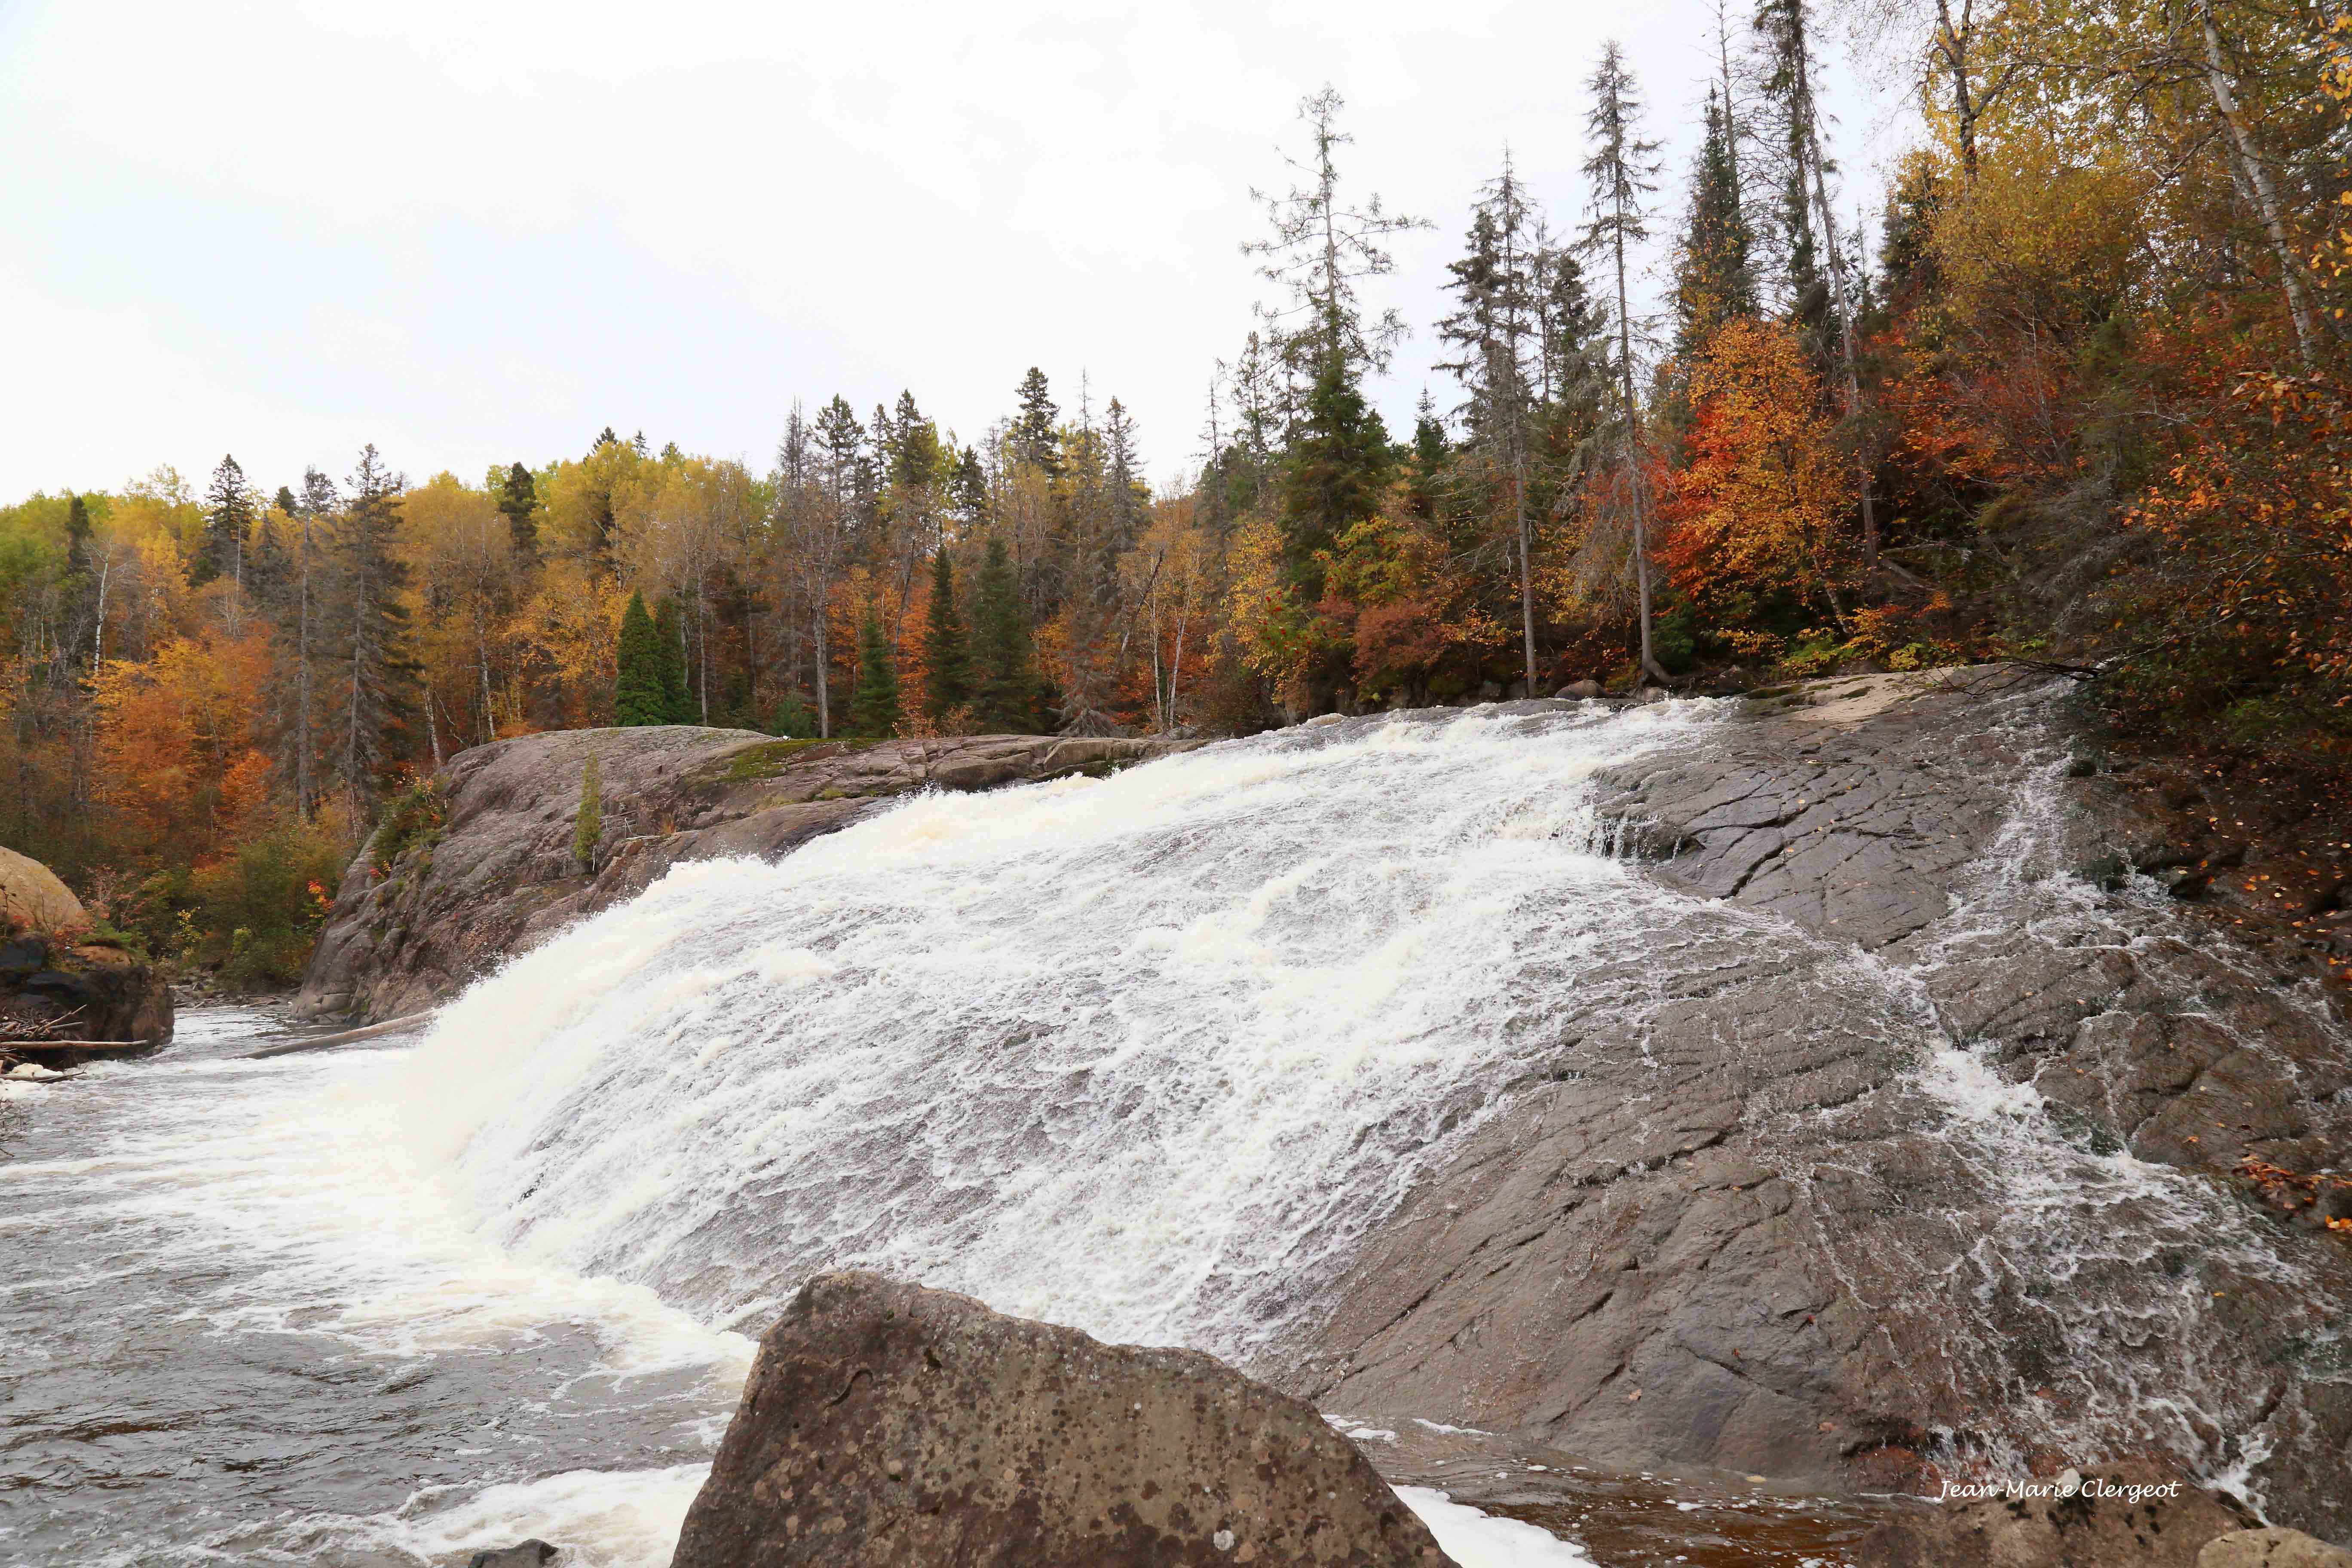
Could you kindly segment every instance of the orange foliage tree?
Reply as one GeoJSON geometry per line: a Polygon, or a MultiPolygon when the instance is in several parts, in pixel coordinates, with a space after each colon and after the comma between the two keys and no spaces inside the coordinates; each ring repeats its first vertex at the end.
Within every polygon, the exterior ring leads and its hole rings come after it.
{"type": "Polygon", "coordinates": [[[110,659],[92,681],[99,721],[100,802],[121,820],[139,856],[204,858],[252,831],[269,804],[270,764],[263,743],[267,710],[257,695],[271,690],[271,662],[267,632],[257,630],[239,638],[173,638],[145,663],[110,659]]]}
{"type": "Polygon", "coordinates": [[[1689,386],[1695,422],[1687,438],[1688,463],[1673,479],[1663,561],[1674,586],[1703,613],[1718,620],[1775,593],[1818,604],[1843,630],[1847,620],[1846,599],[1859,567],[1858,541],[1843,524],[1851,504],[1851,467],[1837,451],[1820,380],[1795,330],[1784,324],[1737,318],[1720,327],[1694,367],[1689,386]]]}

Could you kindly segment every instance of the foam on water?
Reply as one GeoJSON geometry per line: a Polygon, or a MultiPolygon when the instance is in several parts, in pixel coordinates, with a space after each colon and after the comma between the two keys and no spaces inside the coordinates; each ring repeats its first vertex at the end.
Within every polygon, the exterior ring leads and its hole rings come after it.
{"type": "Polygon", "coordinates": [[[1119,775],[978,795],[924,795],[772,865],[745,859],[681,866],[645,895],[527,954],[446,1009],[426,1045],[378,1086],[394,1136],[437,1160],[489,1237],[518,1259],[648,1286],[709,1321],[761,1324],[805,1275],[824,1266],[876,1266],[1119,1341],[1188,1343],[1243,1357],[1269,1339],[1396,1201],[1439,1132],[1475,1117],[1539,1034],[1543,986],[1528,981],[1599,948],[1654,890],[1597,849],[1583,782],[1596,767],[1708,722],[1703,704],[1617,720],[1482,715],[1362,726],[1215,749],[1119,775]]]}

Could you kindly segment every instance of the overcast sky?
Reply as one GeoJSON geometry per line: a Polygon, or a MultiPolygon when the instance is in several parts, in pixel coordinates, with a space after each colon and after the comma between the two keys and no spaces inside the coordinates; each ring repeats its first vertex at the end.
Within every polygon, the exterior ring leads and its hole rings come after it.
{"type": "MultiPolygon", "coordinates": [[[[114,486],[167,462],[198,485],[226,450],[271,490],[313,462],[340,479],[364,440],[413,478],[581,453],[603,426],[767,467],[790,402],[845,395],[863,412],[910,387],[925,411],[969,439],[1006,410],[1025,367],[1040,364],[1072,411],[1082,377],[1134,411],[1155,479],[1195,462],[1213,362],[1234,352],[1265,289],[1237,247],[1263,226],[1247,188],[1286,186],[1297,99],[1328,81],[1348,100],[1347,182],[1438,226],[1397,246],[1399,268],[1366,302],[1399,305],[1415,327],[1378,400],[1405,427],[1432,358],[1444,261],[1457,254],[1469,201],[1508,148],[1557,226],[1580,216],[1583,85],[1605,36],[1622,38],[1669,160],[1658,201],[1678,213],[1712,47],[1709,0],[1628,8],[1559,3],[809,5],[255,3],[0,2],[0,496],[114,486]]],[[[1848,209],[1877,205],[1881,173],[1909,135],[1898,83],[1866,84],[1824,37],[1848,209]]]]}

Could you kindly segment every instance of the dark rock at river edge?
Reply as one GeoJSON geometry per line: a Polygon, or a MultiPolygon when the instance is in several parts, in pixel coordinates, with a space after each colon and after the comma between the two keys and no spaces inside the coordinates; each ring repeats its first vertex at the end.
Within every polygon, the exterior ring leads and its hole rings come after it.
{"type": "Polygon", "coordinates": [[[856,1271],[814,1278],[765,1335],[737,1413],[685,1524],[671,1568],[1178,1568],[1239,1563],[1328,1568],[1435,1568],[1450,1561],[1365,1459],[1311,1408],[1197,1352],[1106,1345],[1075,1330],[1003,1316],[973,1300],[856,1271]]]}
{"type": "Polygon", "coordinates": [[[1600,831],[1653,882],[1696,898],[1670,961],[1589,952],[1528,1022],[1559,1042],[1522,1081],[1455,1114],[1479,1119],[1372,1234],[1307,1342],[1253,1368],[1328,1408],[1390,1426],[1409,1415],[1524,1436],[1606,1465],[1710,1467],[1835,1489],[1934,1491],[1993,1452],[2029,1455],[2042,1471],[2168,1450],[2211,1472],[2256,1442],[2272,1449],[2257,1476],[2273,1516],[2327,1536],[2352,1534],[2352,1385],[2335,1372],[2352,1286],[2352,1237],[2266,1214],[2244,1169],[2327,1170],[2352,1146],[2352,1053],[2319,1000],[2194,913],[2095,874],[2148,829],[2101,779],[2071,775],[2072,683],[2027,668],[1998,666],[1822,681],[1757,693],[1597,777],[1600,831]],[[2168,1424],[2163,1401],[2130,1409],[2151,1386],[2201,1405],[2202,1433],[2168,1424]],[[2171,1190],[2101,1162],[2120,1152],[2189,1177],[2171,1190]],[[2244,1193],[2191,1227],[2181,1214],[2200,1191],[2244,1193]],[[2275,1247],[2294,1275],[2259,1259],[2275,1247]]]}
{"type": "MultiPolygon", "coordinates": [[[[24,1040],[63,1039],[163,1044],[173,1035],[174,1014],[168,979],[160,970],[111,945],[77,942],[70,937],[24,936],[0,943],[0,1019],[24,1040]]],[[[0,1049],[8,1042],[0,1035],[0,1049]]]]}

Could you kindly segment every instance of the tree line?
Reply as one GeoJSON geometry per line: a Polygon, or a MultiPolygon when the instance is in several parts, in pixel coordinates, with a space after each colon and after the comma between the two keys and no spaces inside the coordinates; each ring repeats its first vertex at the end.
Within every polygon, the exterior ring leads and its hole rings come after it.
{"type": "Polygon", "coordinates": [[[462,748],[530,731],[615,723],[706,722],[813,738],[995,732],[1246,731],[1318,713],[1542,692],[1585,677],[1621,689],[1738,667],[1753,678],[2026,656],[2092,673],[2117,721],[2203,742],[2283,747],[2331,763],[2352,735],[2352,514],[2343,443],[2352,27],[2312,7],[2072,0],[1767,0],[1748,17],[1718,12],[1712,76],[1687,107],[1699,151],[1671,193],[1635,74],[1612,43],[1580,84],[1587,153],[1576,210],[1547,213],[1507,157],[1469,198],[1436,338],[1444,354],[1409,434],[1391,433],[1366,395],[1411,327],[1378,298],[1397,245],[1430,227],[1353,183],[1344,102],[1328,89],[1303,101],[1289,188],[1258,194],[1265,227],[1244,247],[1268,296],[1208,384],[1196,466],[1150,485],[1128,410],[1028,371],[1001,416],[966,441],[904,395],[862,416],[844,397],[791,409],[764,467],[601,433],[577,456],[410,484],[374,449],[267,493],[225,458],[200,492],[167,469],[115,491],[37,496],[0,511],[0,837],[49,861],[149,941],[270,973],[296,965],[320,893],[394,793],[462,748]],[[1835,26],[1914,69],[1923,128],[1866,226],[1825,145],[1819,39],[1835,26]],[[1664,259],[1664,308],[1645,311],[1644,269],[1664,259]]]}

